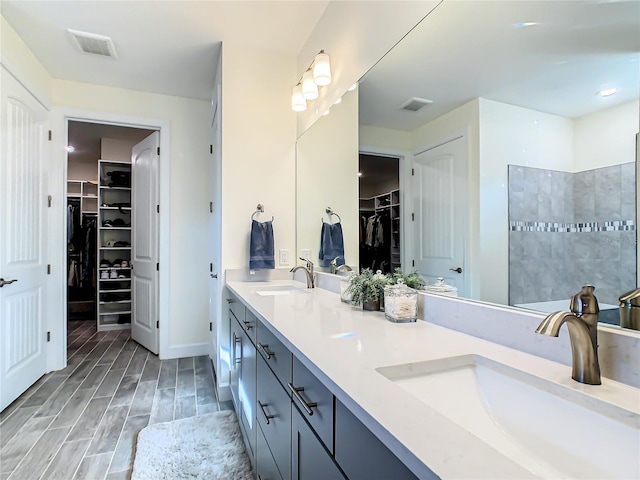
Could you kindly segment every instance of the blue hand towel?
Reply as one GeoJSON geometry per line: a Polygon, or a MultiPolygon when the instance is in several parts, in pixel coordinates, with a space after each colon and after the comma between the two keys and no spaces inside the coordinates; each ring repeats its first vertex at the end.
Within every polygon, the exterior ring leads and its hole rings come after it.
{"type": "Polygon", "coordinates": [[[250,243],[250,258],[249,267],[251,270],[262,269],[275,269],[274,250],[274,241],[272,221],[263,222],[259,222],[252,220],[250,243]]]}
{"type": "Polygon", "coordinates": [[[321,266],[326,267],[330,266],[330,263],[334,258],[339,257],[336,263],[337,266],[345,264],[343,233],[341,223],[330,224],[323,222],[322,226],[319,256],[321,266]]]}

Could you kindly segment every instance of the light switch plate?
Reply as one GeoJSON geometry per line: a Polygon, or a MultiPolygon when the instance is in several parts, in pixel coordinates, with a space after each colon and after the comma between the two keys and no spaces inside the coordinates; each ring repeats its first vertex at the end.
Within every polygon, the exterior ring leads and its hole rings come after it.
{"type": "Polygon", "coordinates": [[[289,249],[280,249],[279,252],[279,264],[282,266],[288,266],[290,263],[290,253],[289,249]]]}

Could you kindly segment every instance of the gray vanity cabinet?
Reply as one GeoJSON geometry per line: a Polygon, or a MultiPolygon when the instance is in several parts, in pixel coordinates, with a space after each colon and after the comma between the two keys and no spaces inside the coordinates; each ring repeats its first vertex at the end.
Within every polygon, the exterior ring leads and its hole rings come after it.
{"type": "Polygon", "coordinates": [[[240,372],[239,391],[240,389],[240,409],[238,416],[246,433],[249,450],[249,456],[255,459],[256,447],[256,409],[255,411],[257,388],[257,379],[256,350],[254,345],[250,339],[246,330],[242,330],[242,343],[241,348],[242,354],[240,372]]]}
{"type": "Polygon", "coordinates": [[[297,480],[344,480],[345,478],[327,450],[309,426],[298,409],[295,406],[292,410],[292,479],[297,480]]]}
{"type": "Polygon", "coordinates": [[[284,389],[288,389],[288,384],[291,380],[292,376],[292,354],[284,344],[265,326],[263,322],[258,320],[256,330],[257,330],[256,347],[262,357],[274,373],[284,389]]]}
{"type": "Polygon", "coordinates": [[[230,386],[233,402],[237,410],[240,404],[239,389],[240,374],[241,370],[242,344],[243,331],[230,310],[229,309],[230,341],[229,355],[230,359],[230,386]]]}
{"type": "MultiPolygon", "coordinates": [[[[291,478],[291,401],[289,396],[268,366],[262,356],[258,356],[257,372],[258,376],[256,411],[258,422],[280,474],[283,479],[287,480],[291,478]]],[[[265,452],[259,452],[260,456],[265,452]]]]}
{"type": "Polygon", "coordinates": [[[293,381],[289,386],[294,402],[303,414],[305,418],[310,424],[327,449],[333,454],[334,414],[334,396],[298,359],[294,357],[293,364],[293,381]]]}

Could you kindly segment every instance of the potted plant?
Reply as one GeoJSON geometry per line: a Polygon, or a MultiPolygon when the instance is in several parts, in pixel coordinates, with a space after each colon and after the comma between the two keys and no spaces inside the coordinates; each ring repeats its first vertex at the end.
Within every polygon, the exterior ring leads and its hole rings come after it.
{"type": "Polygon", "coordinates": [[[384,296],[384,287],[390,283],[390,278],[379,271],[375,273],[370,269],[363,269],[360,274],[353,276],[350,284],[346,292],[351,295],[352,303],[358,305],[362,305],[364,310],[379,310],[381,300],[384,296]]]}

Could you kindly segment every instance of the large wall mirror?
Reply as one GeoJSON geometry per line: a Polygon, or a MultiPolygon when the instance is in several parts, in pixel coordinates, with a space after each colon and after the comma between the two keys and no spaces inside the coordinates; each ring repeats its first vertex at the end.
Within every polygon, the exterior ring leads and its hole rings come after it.
{"type": "MultiPolygon", "coordinates": [[[[637,136],[639,128],[640,54],[640,2],[518,2],[508,1],[474,2],[445,0],[362,78],[359,87],[359,145],[362,152],[402,156],[401,174],[403,269],[418,269],[430,282],[440,275],[457,286],[462,297],[543,311],[568,308],[570,295],[587,283],[594,284],[601,305],[614,307],[606,322],[616,322],[619,295],[637,287],[637,136]]],[[[298,184],[298,199],[306,188],[298,184]]]]}

